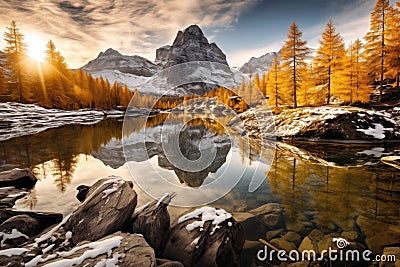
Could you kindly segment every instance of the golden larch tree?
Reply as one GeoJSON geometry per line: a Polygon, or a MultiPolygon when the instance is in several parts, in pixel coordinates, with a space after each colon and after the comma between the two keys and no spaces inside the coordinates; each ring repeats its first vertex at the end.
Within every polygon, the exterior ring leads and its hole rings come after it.
{"type": "Polygon", "coordinates": [[[302,32],[294,21],[291,25],[287,34],[287,38],[281,51],[282,67],[283,75],[285,82],[284,86],[286,90],[290,90],[293,98],[293,108],[297,108],[297,91],[300,87],[300,84],[302,80],[301,69],[305,68],[306,64],[305,60],[309,54],[309,48],[305,45],[307,45],[307,41],[301,39],[302,37],[302,32]]]}
{"type": "Polygon", "coordinates": [[[327,24],[325,30],[322,34],[321,40],[319,42],[319,46],[316,52],[315,61],[316,70],[321,78],[327,85],[327,100],[326,102],[329,106],[330,102],[332,88],[336,85],[332,82],[336,80],[338,73],[343,67],[343,59],[345,52],[345,48],[343,39],[339,33],[337,33],[332,21],[330,20],[327,24]]]}
{"type": "Polygon", "coordinates": [[[389,0],[377,0],[376,4],[371,14],[370,21],[370,31],[366,34],[365,39],[366,43],[365,47],[368,64],[370,69],[369,74],[375,79],[376,76],[379,76],[380,81],[380,85],[378,102],[381,102],[384,77],[387,67],[387,49],[386,45],[387,41],[387,37],[389,12],[390,8],[389,0]]]}

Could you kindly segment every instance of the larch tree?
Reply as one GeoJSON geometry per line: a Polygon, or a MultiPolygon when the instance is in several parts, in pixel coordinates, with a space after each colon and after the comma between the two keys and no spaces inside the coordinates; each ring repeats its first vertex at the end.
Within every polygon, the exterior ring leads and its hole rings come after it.
{"type": "Polygon", "coordinates": [[[371,14],[370,21],[370,31],[366,34],[365,38],[366,42],[365,48],[368,62],[371,69],[370,73],[374,78],[378,75],[380,78],[380,85],[378,102],[381,102],[382,96],[382,92],[384,77],[386,71],[387,65],[387,48],[386,46],[387,42],[388,14],[390,9],[390,5],[389,0],[377,0],[376,4],[371,14]]]}
{"type": "Polygon", "coordinates": [[[271,106],[275,106],[273,107],[277,108],[279,104],[279,96],[280,76],[279,78],[280,73],[280,69],[279,62],[276,56],[275,56],[270,69],[269,70],[267,74],[267,78],[266,91],[268,98],[270,107],[271,106]]]}
{"type": "Polygon", "coordinates": [[[343,75],[343,84],[350,103],[351,104],[358,101],[361,102],[369,102],[369,88],[367,85],[367,75],[363,52],[363,45],[360,39],[358,39],[348,47],[345,60],[345,67],[342,73],[343,75]]]}
{"type": "Polygon", "coordinates": [[[316,64],[315,65],[320,76],[324,81],[327,85],[327,100],[326,102],[329,106],[330,102],[333,77],[337,76],[338,72],[342,69],[343,65],[343,59],[345,52],[345,48],[343,39],[339,33],[337,33],[332,21],[330,20],[327,24],[325,30],[322,34],[322,38],[319,42],[319,46],[316,52],[316,56],[314,59],[316,64]]]}
{"type": "Polygon", "coordinates": [[[290,90],[293,98],[293,108],[297,108],[297,92],[300,87],[300,84],[302,80],[301,69],[305,68],[306,64],[305,60],[309,54],[309,48],[305,45],[307,45],[307,41],[301,39],[302,33],[298,27],[295,21],[291,25],[287,34],[287,38],[281,51],[281,55],[283,75],[285,78],[285,85],[286,89],[290,90]]]}
{"type": "Polygon", "coordinates": [[[4,51],[7,55],[7,66],[10,70],[12,74],[12,78],[16,83],[18,87],[18,92],[19,98],[20,103],[24,97],[23,87],[22,66],[22,61],[25,54],[26,46],[24,42],[24,37],[20,30],[15,21],[12,21],[10,25],[6,29],[4,36],[4,40],[6,44],[4,51]]]}
{"type": "Polygon", "coordinates": [[[396,87],[400,89],[399,82],[400,84],[400,29],[400,2],[397,2],[395,7],[390,8],[388,23],[388,29],[387,50],[389,63],[388,61],[389,68],[388,71],[391,75],[395,77],[396,81],[396,87]]]}

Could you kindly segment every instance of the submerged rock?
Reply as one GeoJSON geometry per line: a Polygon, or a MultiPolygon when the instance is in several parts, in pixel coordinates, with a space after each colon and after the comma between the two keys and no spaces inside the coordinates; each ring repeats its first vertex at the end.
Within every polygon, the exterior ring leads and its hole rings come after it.
{"type": "Polygon", "coordinates": [[[135,211],[132,217],[132,232],[137,233],[143,234],[144,237],[149,244],[155,251],[157,255],[161,254],[164,246],[165,238],[167,237],[170,224],[170,217],[168,212],[167,207],[170,202],[175,195],[166,193],[164,197],[157,201],[154,201],[140,208],[135,211]]]}
{"type": "Polygon", "coordinates": [[[186,266],[238,266],[238,256],[244,244],[244,231],[240,224],[233,219],[232,215],[223,210],[210,207],[202,207],[186,214],[176,220],[172,225],[163,254],[164,257],[181,262],[186,266]]]}
{"type": "Polygon", "coordinates": [[[65,225],[65,229],[72,232],[72,243],[76,244],[84,240],[94,241],[107,235],[124,228],[132,214],[136,206],[137,200],[137,193],[131,188],[132,184],[119,177],[111,176],[99,180],[88,190],[86,199],[71,215],[65,225]]]}
{"type": "Polygon", "coordinates": [[[25,169],[15,169],[8,171],[0,172],[0,187],[7,187],[12,186],[16,188],[33,188],[37,181],[37,179],[31,171],[31,170],[27,168],[25,169]]]}

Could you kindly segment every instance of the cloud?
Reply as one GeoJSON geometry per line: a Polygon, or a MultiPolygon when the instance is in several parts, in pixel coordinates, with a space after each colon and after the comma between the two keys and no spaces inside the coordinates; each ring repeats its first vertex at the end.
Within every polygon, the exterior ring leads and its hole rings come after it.
{"type": "Polygon", "coordinates": [[[52,39],[67,59],[71,67],[79,67],[85,62],[94,57],[102,50],[112,47],[126,54],[138,54],[153,59],[155,49],[162,45],[172,42],[177,31],[193,24],[198,24],[211,35],[215,36],[219,31],[233,27],[241,13],[254,6],[259,1],[247,0],[234,0],[230,1],[222,0],[207,0],[203,1],[191,0],[136,0],[132,1],[126,0],[66,0],[62,1],[52,0],[48,1],[22,0],[7,1],[3,0],[0,3],[0,26],[4,28],[9,24],[11,20],[16,20],[26,36],[31,32],[42,35],[45,39],[52,39]]]}

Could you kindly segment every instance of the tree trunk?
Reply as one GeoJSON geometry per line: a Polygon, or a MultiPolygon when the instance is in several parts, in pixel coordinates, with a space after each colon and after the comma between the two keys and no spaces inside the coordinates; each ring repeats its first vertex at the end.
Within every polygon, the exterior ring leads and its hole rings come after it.
{"type": "Polygon", "coordinates": [[[328,69],[328,85],[327,100],[327,105],[331,104],[330,103],[330,98],[331,82],[331,66],[329,66],[328,69]]]}

